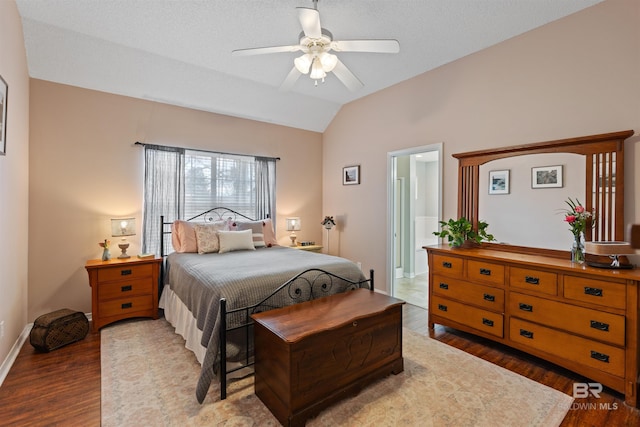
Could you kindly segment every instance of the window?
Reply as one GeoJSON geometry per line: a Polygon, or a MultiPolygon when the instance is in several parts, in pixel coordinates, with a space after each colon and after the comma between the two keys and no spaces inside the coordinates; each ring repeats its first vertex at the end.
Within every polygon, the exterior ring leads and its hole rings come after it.
{"type": "MultiPolygon", "coordinates": [[[[275,159],[201,151],[189,150],[178,148],[145,145],[145,193],[143,223],[143,239],[142,252],[160,254],[159,236],[161,231],[160,216],[164,216],[166,221],[191,218],[213,207],[227,207],[247,216],[258,219],[272,216],[275,211],[275,159]]],[[[165,239],[166,252],[171,252],[170,239],[165,239]]]]}

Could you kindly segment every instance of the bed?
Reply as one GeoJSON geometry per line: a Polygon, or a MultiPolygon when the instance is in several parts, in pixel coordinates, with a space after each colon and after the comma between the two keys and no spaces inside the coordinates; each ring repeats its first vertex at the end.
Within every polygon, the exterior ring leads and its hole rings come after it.
{"type": "Polygon", "coordinates": [[[162,255],[165,259],[162,276],[163,287],[160,301],[165,317],[185,340],[185,346],[193,352],[202,367],[196,390],[196,398],[202,403],[213,381],[220,381],[221,399],[225,399],[228,377],[248,375],[253,364],[253,336],[251,314],[361,287],[373,289],[373,270],[368,280],[354,263],[343,258],[276,245],[270,220],[254,220],[228,208],[214,208],[183,222],[167,222],[161,217],[161,239],[162,255]],[[198,251],[194,252],[190,241],[190,252],[185,252],[182,240],[177,243],[178,250],[164,255],[165,236],[171,234],[173,244],[180,233],[179,227],[192,227],[199,231],[196,236],[198,251]],[[215,237],[210,231],[215,228],[219,250],[208,253],[197,253],[208,244],[200,238],[206,228],[210,239],[215,237]],[[241,238],[244,243],[238,245],[241,249],[229,250],[228,241],[241,238]],[[246,243],[250,234],[254,249],[246,243]]]}

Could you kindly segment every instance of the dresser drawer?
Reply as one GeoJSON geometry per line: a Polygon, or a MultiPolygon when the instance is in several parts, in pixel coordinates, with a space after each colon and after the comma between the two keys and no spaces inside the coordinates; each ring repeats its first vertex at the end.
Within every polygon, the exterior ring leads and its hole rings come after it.
{"type": "Polygon", "coordinates": [[[582,364],[619,377],[625,377],[625,353],[624,349],[619,348],[570,334],[518,319],[511,318],[509,336],[512,341],[519,343],[568,360],[582,364]]]}
{"type": "Polygon", "coordinates": [[[493,287],[471,283],[443,276],[433,275],[433,292],[439,295],[495,311],[504,312],[504,290],[493,287]]]}
{"type": "Polygon", "coordinates": [[[434,273],[438,273],[456,277],[463,277],[463,261],[461,258],[438,255],[433,255],[433,263],[432,268],[434,273]]]}
{"type": "Polygon", "coordinates": [[[154,266],[151,264],[142,264],[140,265],[126,265],[102,268],[98,269],[97,275],[99,283],[118,280],[129,280],[152,276],[154,266]]]}
{"type": "Polygon", "coordinates": [[[508,312],[513,316],[538,323],[542,325],[564,330],[619,346],[625,346],[625,317],[596,310],[513,292],[509,296],[509,305],[508,312]]]}
{"type": "Polygon", "coordinates": [[[564,297],[567,298],[591,303],[613,308],[626,309],[626,288],[624,284],[611,282],[602,281],[574,276],[564,276],[564,297]]]}
{"type": "Polygon", "coordinates": [[[499,337],[503,337],[503,315],[467,305],[434,295],[432,298],[432,302],[431,306],[434,314],[454,321],[499,337]]]}
{"type": "Polygon", "coordinates": [[[144,296],[133,296],[129,298],[124,298],[116,300],[112,300],[100,303],[100,317],[120,316],[125,314],[143,311],[148,311],[154,308],[153,300],[151,295],[144,296]]]}
{"type": "Polygon", "coordinates": [[[557,295],[558,274],[554,273],[536,270],[511,267],[509,273],[509,281],[510,287],[535,291],[551,295],[557,295]]]}
{"type": "Polygon", "coordinates": [[[491,263],[483,261],[468,260],[467,269],[467,276],[469,280],[490,284],[504,286],[505,269],[504,265],[491,263]]]}
{"type": "Polygon", "coordinates": [[[152,282],[147,278],[144,279],[130,280],[100,284],[98,290],[98,297],[99,301],[103,301],[116,298],[127,298],[132,296],[152,294],[152,282]]]}

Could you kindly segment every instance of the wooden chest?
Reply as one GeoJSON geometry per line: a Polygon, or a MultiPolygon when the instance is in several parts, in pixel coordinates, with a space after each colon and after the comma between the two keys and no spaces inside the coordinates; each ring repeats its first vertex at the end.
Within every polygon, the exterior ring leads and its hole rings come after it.
{"type": "Polygon", "coordinates": [[[355,394],[367,384],[390,373],[397,374],[403,371],[402,342],[402,307],[403,301],[364,289],[360,289],[253,315],[255,323],[255,393],[284,426],[304,425],[305,421],[333,403],[350,394],[355,394]]]}

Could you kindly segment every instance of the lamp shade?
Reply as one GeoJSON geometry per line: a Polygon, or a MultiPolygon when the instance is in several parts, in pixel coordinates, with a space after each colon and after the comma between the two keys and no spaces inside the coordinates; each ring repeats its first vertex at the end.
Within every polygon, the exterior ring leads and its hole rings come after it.
{"type": "Polygon", "coordinates": [[[136,227],[135,218],[123,218],[119,219],[111,219],[111,233],[113,237],[131,236],[135,235],[136,227]]]}
{"type": "Polygon", "coordinates": [[[286,227],[287,231],[299,231],[301,226],[300,219],[299,217],[288,217],[290,218],[286,218],[286,227]]]}

